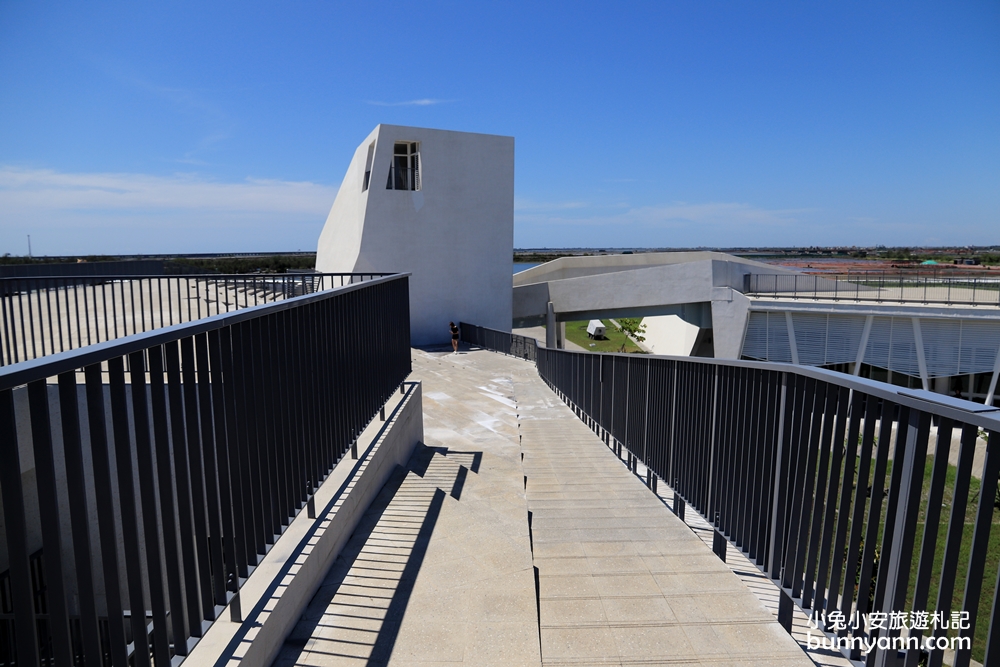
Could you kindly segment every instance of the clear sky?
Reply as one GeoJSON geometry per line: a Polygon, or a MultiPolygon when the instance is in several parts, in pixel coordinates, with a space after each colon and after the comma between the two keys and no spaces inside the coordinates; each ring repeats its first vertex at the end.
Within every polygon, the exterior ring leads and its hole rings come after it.
{"type": "Polygon", "coordinates": [[[1000,1],[938,2],[730,2],[566,3],[408,2],[36,2],[0,1],[0,253],[26,254],[29,233],[34,254],[312,250],[356,145],[380,122],[510,135],[516,138],[515,243],[517,247],[609,246],[866,245],[1000,244],[1000,1]]]}

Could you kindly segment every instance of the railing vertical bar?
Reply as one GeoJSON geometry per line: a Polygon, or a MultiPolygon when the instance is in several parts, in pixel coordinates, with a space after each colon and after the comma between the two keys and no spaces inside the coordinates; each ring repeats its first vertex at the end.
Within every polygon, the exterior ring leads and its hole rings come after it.
{"type": "Polygon", "coordinates": [[[52,657],[57,664],[72,664],[72,649],[70,635],[67,594],[62,555],[59,503],[57,489],[63,485],[57,484],[52,441],[47,382],[43,379],[29,383],[27,388],[39,510],[43,547],[43,557],[46,586],[46,599],[48,615],[48,627],[51,637],[53,650],[52,657]]]}
{"type": "Polygon", "coordinates": [[[3,514],[8,562],[10,587],[13,599],[15,645],[19,662],[29,665],[40,665],[39,645],[31,581],[31,570],[28,551],[27,526],[24,503],[25,497],[22,480],[13,391],[7,389],[0,391],[0,464],[0,490],[3,502],[3,514]]]}
{"type": "Polygon", "coordinates": [[[88,667],[96,667],[102,663],[100,650],[94,584],[92,573],[92,558],[90,548],[88,507],[79,415],[78,392],[75,370],[58,375],[58,390],[64,455],[66,467],[66,484],[72,527],[72,534],[77,588],[79,597],[80,627],[84,651],[84,664],[88,667]]]}
{"type": "MultiPolygon", "coordinates": [[[[73,284],[73,295],[75,319],[77,338],[77,347],[83,347],[84,345],[83,341],[84,331],[81,326],[80,314],[79,295],[82,284],[73,284]]],[[[85,308],[85,312],[90,309],[85,308]]]]}
{"type": "MultiPolygon", "coordinates": [[[[60,305],[60,295],[61,293],[67,305],[66,314],[67,314],[66,333],[68,337],[70,333],[69,329],[70,325],[69,318],[68,300],[66,300],[65,280],[61,281],[57,279],[53,281],[53,287],[56,310],[56,328],[58,332],[60,351],[65,351],[65,346],[62,309],[60,305]],[[63,283],[63,289],[60,288],[60,283],[63,283]]],[[[70,340],[70,348],[72,344],[70,340]]]]}
{"type": "Polygon", "coordinates": [[[149,667],[150,655],[147,637],[145,616],[146,608],[143,583],[141,550],[139,545],[138,510],[135,494],[131,439],[129,433],[128,401],[123,357],[114,357],[108,361],[108,368],[115,456],[118,478],[119,502],[121,506],[122,531],[129,596],[131,629],[135,649],[132,655],[137,667],[149,667]]]}
{"type": "MultiPolygon", "coordinates": [[[[916,610],[926,610],[936,550],[944,491],[949,465],[949,455],[953,426],[952,419],[941,418],[938,425],[933,467],[925,513],[923,535],[911,607],[916,610]]],[[[923,654],[920,650],[907,650],[904,667],[916,667],[923,654]]],[[[911,628],[908,636],[920,638],[923,633],[921,628],[911,628]]]]}
{"type": "MultiPolygon", "coordinates": [[[[225,607],[227,603],[226,570],[224,569],[219,484],[219,478],[222,473],[218,469],[216,458],[217,448],[213,426],[213,409],[221,413],[223,406],[214,403],[212,392],[212,380],[209,364],[209,342],[207,334],[199,334],[195,338],[199,408],[201,436],[201,450],[199,455],[203,457],[205,493],[207,497],[208,523],[208,544],[214,596],[214,607],[225,607]]],[[[219,612],[213,608],[211,618],[215,618],[219,612]]]]}
{"type": "MultiPolygon", "coordinates": [[[[181,370],[180,380],[177,384],[177,391],[182,393],[185,423],[184,432],[186,441],[188,468],[190,472],[191,512],[193,527],[193,543],[198,569],[198,592],[200,620],[196,620],[195,611],[190,609],[192,636],[200,636],[201,620],[209,621],[215,619],[215,604],[210,570],[214,562],[210,556],[207,514],[209,505],[205,481],[206,474],[202,458],[203,446],[200,432],[202,420],[210,419],[208,414],[199,419],[199,383],[196,365],[195,338],[185,337],[180,340],[181,370]],[[197,635],[195,627],[197,622],[197,635]]],[[[171,379],[172,388],[176,379],[171,379]]],[[[176,396],[172,391],[171,400],[176,396]]],[[[168,353],[168,363],[172,360],[168,353]]]]}
{"type": "Polygon", "coordinates": [[[845,551],[851,514],[851,494],[855,481],[856,454],[859,440],[861,413],[864,407],[865,396],[859,392],[854,392],[851,403],[848,432],[845,444],[845,453],[843,459],[843,477],[839,497],[840,503],[837,514],[836,536],[833,545],[832,571],[830,576],[829,597],[827,601],[827,610],[835,609],[849,615],[851,601],[840,596],[841,579],[844,567],[845,551]]]}
{"type": "MultiPolygon", "coordinates": [[[[175,655],[186,655],[188,630],[185,626],[184,599],[181,591],[188,589],[184,581],[195,573],[185,569],[182,578],[178,550],[178,536],[181,530],[174,508],[174,481],[186,475],[186,471],[172,471],[171,450],[168,433],[168,413],[164,374],[164,348],[151,348],[149,352],[149,390],[152,415],[157,478],[159,483],[160,517],[162,521],[164,562],[166,566],[166,584],[169,601],[171,634],[173,641],[175,655]]],[[[183,501],[178,497],[178,507],[183,507],[183,501]]],[[[171,411],[176,410],[177,406],[171,406],[171,411]]]]}
{"type": "MultiPolygon", "coordinates": [[[[930,414],[921,410],[911,409],[908,416],[908,425],[900,485],[898,510],[893,524],[886,523],[886,533],[893,532],[892,549],[888,551],[888,566],[884,600],[881,607],[882,612],[901,611],[906,601],[914,542],[914,536],[921,501],[922,487],[930,426],[930,414]]],[[[880,651],[875,664],[882,666],[895,664],[895,649],[888,652],[880,651]]],[[[883,634],[888,637],[899,635],[899,630],[890,627],[883,634]]],[[[899,463],[900,459],[894,459],[894,469],[899,463]]]]}
{"type": "MultiPolygon", "coordinates": [[[[43,286],[39,293],[40,299],[44,298],[45,309],[44,313],[40,307],[39,317],[44,354],[46,334],[48,338],[50,353],[55,353],[56,349],[56,332],[58,332],[61,347],[61,328],[56,327],[52,313],[52,294],[55,289],[51,285],[55,285],[55,281],[48,279],[43,279],[43,286]]],[[[57,305],[57,317],[58,315],[58,303],[57,305]]]]}
{"type": "Polygon", "coordinates": [[[872,450],[874,444],[876,423],[879,418],[879,410],[878,399],[867,395],[864,407],[864,421],[860,444],[861,450],[858,460],[858,471],[856,476],[855,493],[853,504],[853,514],[850,524],[850,534],[846,554],[844,585],[841,597],[841,611],[849,613],[854,600],[858,563],[865,520],[868,494],[868,480],[871,472],[872,450]]]}
{"type": "MultiPolygon", "coordinates": [[[[29,309],[28,316],[28,326],[27,335],[22,335],[22,345],[24,353],[23,356],[26,360],[28,357],[27,345],[30,340],[31,347],[31,358],[37,357],[37,352],[36,343],[34,337],[33,311],[31,305],[31,292],[27,296],[29,309]]],[[[24,321],[24,300],[22,297],[22,292],[18,290],[18,308],[20,323],[20,331],[26,332],[24,321]]]]}
{"type": "Polygon", "coordinates": [[[818,611],[823,611],[829,608],[829,592],[835,595],[835,586],[826,587],[830,576],[830,569],[839,495],[841,472],[844,456],[844,435],[847,428],[847,422],[851,393],[848,387],[839,387],[837,403],[837,410],[831,449],[832,461],[826,500],[823,533],[819,555],[819,567],[815,590],[816,597],[814,608],[818,611]]]}
{"type": "MultiPolygon", "coordinates": [[[[975,426],[964,424],[960,438],[959,453],[952,496],[952,504],[945,540],[945,548],[941,565],[941,572],[935,609],[947,615],[951,612],[954,591],[959,565],[972,472],[978,433],[975,426]]],[[[928,667],[942,667],[943,651],[936,649],[929,654],[928,667]]],[[[936,638],[945,636],[947,630],[938,626],[932,635],[936,638]]]]}
{"type": "Polygon", "coordinates": [[[8,309],[12,307],[13,301],[6,285],[4,285],[3,290],[0,294],[0,308],[3,314],[3,337],[4,341],[3,352],[6,358],[0,359],[0,366],[15,363],[16,342],[11,340],[12,333],[14,329],[10,324],[8,314],[8,309]]]}
{"type": "Polygon", "coordinates": [[[220,498],[222,514],[223,548],[226,564],[227,590],[235,593],[239,584],[238,578],[244,578],[248,576],[245,546],[244,505],[243,491],[239,472],[240,444],[238,440],[234,406],[235,385],[231,364],[230,327],[208,332],[210,369],[212,384],[212,401],[214,410],[220,498]]]}
{"type": "Polygon", "coordinates": [[[266,408],[269,395],[269,356],[267,317],[253,320],[251,332],[254,340],[254,410],[262,443],[261,470],[266,472],[262,481],[266,485],[265,494],[267,499],[263,516],[268,518],[266,536],[268,544],[273,544],[277,535],[281,535],[281,495],[279,489],[280,469],[276,464],[273,411],[266,408]]]}
{"type": "Polygon", "coordinates": [[[276,452],[279,458],[279,465],[283,475],[284,501],[282,511],[282,523],[287,523],[289,517],[294,515],[298,508],[294,449],[292,445],[291,430],[288,424],[288,389],[284,371],[287,367],[286,350],[285,345],[287,338],[284,326],[284,312],[269,316],[271,355],[271,373],[274,380],[271,385],[272,407],[275,423],[276,452]]]}
{"type": "MultiPolygon", "coordinates": [[[[169,639],[166,621],[166,603],[165,599],[159,530],[159,514],[165,510],[157,505],[153,483],[140,483],[139,487],[141,498],[141,511],[143,522],[143,541],[145,549],[153,628],[153,658],[157,665],[169,663],[169,639]]],[[[132,407],[132,413],[135,429],[135,449],[138,468],[138,479],[150,481],[155,478],[150,432],[144,351],[129,354],[132,407]]],[[[164,513],[164,529],[168,528],[164,513]]]]}
{"type": "Polygon", "coordinates": [[[744,549],[751,561],[756,561],[759,551],[761,530],[760,525],[763,514],[759,499],[762,485],[764,471],[761,465],[761,458],[763,454],[763,432],[767,418],[767,402],[769,395],[769,387],[765,382],[765,374],[759,369],[750,369],[748,373],[748,382],[752,388],[751,399],[759,408],[753,411],[743,455],[746,470],[749,477],[743,497],[745,501],[744,516],[744,549]]]}
{"type": "Polygon", "coordinates": [[[790,380],[788,373],[782,373],[781,405],[777,437],[777,450],[774,463],[774,472],[769,546],[770,562],[766,570],[771,579],[779,579],[781,575],[781,556],[783,552],[783,539],[785,527],[783,522],[786,509],[788,459],[790,455],[790,437],[794,384],[789,388],[790,380]]]}
{"type": "MultiPolygon", "coordinates": [[[[1000,467],[1000,435],[996,432],[990,431],[987,437],[987,449],[974,528],[965,588],[962,610],[969,613],[968,627],[958,631],[959,637],[968,637],[971,642],[975,634],[981,590],[988,551],[992,520],[1000,467]]],[[[969,667],[971,656],[971,649],[957,648],[954,667],[969,667]]]]}
{"type": "MultiPolygon", "coordinates": [[[[870,590],[873,574],[874,562],[878,547],[877,543],[879,531],[889,449],[893,425],[899,407],[883,400],[880,415],[881,420],[876,458],[875,469],[869,494],[871,501],[868,513],[868,521],[865,529],[864,546],[859,574],[858,595],[858,612],[862,615],[871,611],[874,600],[870,590]],[[868,598],[862,606],[862,595],[868,598]]],[[[860,660],[860,650],[854,647],[851,654],[851,660],[860,660]]],[[[853,631],[855,636],[864,633],[863,629],[853,631]]]]}
{"type": "Polygon", "coordinates": [[[261,555],[265,554],[268,541],[266,513],[264,505],[264,496],[267,490],[267,482],[262,478],[259,457],[258,431],[256,427],[255,394],[255,378],[253,366],[253,350],[251,322],[243,322],[232,327],[232,361],[235,383],[235,401],[237,429],[243,488],[246,492],[245,507],[247,539],[246,550],[249,565],[256,565],[261,555]]]}
{"type": "Polygon", "coordinates": [[[112,494],[113,484],[110,465],[110,457],[105,402],[105,388],[100,364],[93,364],[84,369],[90,445],[93,469],[105,597],[107,608],[107,618],[111,660],[114,667],[125,667],[128,663],[126,647],[121,584],[119,577],[118,546],[119,542],[114,512],[115,502],[112,494]]]}
{"type": "MultiPolygon", "coordinates": [[[[262,525],[257,523],[261,516],[257,496],[260,491],[259,479],[253,473],[253,448],[251,430],[249,426],[250,413],[247,408],[247,394],[252,391],[252,370],[247,374],[245,365],[250,358],[248,350],[242,342],[247,323],[239,323],[221,330],[223,370],[227,379],[225,387],[228,440],[234,473],[233,490],[234,496],[238,489],[241,500],[242,511],[237,512],[234,506],[234,520],[237,534],[242,535],[242,547],[247,569],[240,572],[241,577],[249,576],[249,571],[258,563],[258,555],[265,554],[265,538],[262,525]]],[[[228,281],[224,286],[228,309],[228,281]]]]}
{"type": "Polygon", "coordinates": [[[794,565],[800,534],[800,525],[803,520],[802,509],[806,479],[808,472],[806,468],[808,449],[805,445],[811,412],[815,399],[815,378],[796,378],[793,406],[794,427],[787,442],[790,448],[788,460],[788,483],[791,488],[790,500],[786,509],[782,562],[781,587],[794,590],[794,565]]]}
{"type": "Polygon", "coordinates": [[[815,517],[813,509],[814,491],[817,486],[817,463],[823,410],[829,385],[824,382],[817,382],[812,404],[807,407],[809,415],[806,462],[804,472],[804,487],[801,502],[801,513],[796,551],[792,574],[792,596],[797,598],[801,595],[804,584],[803,579],[806,556],[810,542],[809,538],[815,517]]]}
{"type": "Polygon", "coordinates": [[[818,552],[824,523],[828,477],[831,459],[831,447],[838,395],[838,388],[834,385],[828,385],[826,389],[825,403],[822,413],[822,426],[817,445],[818,468],[812,513],[812,524],[810,530],[809,549],[803,574],[802,604],[803,608],[811,608],[815,589],[816,569],[819,556],[818,552]]]}
{"type": "MultiPolygon", "coordinates": [[[[201,636],[202,604],[199,584],[208,578],[202,578],[196,554],[196,541],[203,538],[203,533],[199,534],[192,518],[192,487],[188,451],[188,440],[192,433],[185,428],[180,353],[178,342],[173,341],[163,345],[167,378],[167,391],[171,430],[171,441],[176,479],[177,500],[181,558],[184,572],[184,588],[186,607],[187,636],[201,636]]],[[[204,503],[197,506],[203,517],[204,503]]],[[[202,568],[208,563],[201,562],[202,568]]],[[[201,479],[199,474],[195,479],[201,479]]],[[[193,430],[197,430],[196,423],[193,430]]]]}

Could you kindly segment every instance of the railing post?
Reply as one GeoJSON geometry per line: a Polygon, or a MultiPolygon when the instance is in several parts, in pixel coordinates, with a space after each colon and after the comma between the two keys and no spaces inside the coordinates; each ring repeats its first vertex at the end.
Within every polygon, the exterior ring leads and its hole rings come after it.
{"type": "Polygon", "coordinates": [[[675,477],[673,488],[673,509],[675,514],[682,522],[685,521],[685,502],[678,492],[677,488],[679,484],[679,479],[675,477]]]}
{"type": "Polygon", "coordinates": [[[785,484],[782,473],[784,468],[783,461],[786,457],[784,450],[785,437],[788,407],[787,392],[788,374],[783,372],[781,382],[778,430],[776,436],[776,452],[773,465],[774,471],[774,477],[771,512],[771,531],[768,554],[770,561],[767,571],[771,579],[778,579],[781,574],[783,531],[785,484]]]}
{"type": "Polygon", "coordinates": [[[229,574],[229,590],[234,594],[229,602],[230,612],[230,621],[234,623],[242,623],[243,619],[241,609],[239,586],[235,573],[229,574]]]}
{"type": "Polygon", "coordinates": [[[15,623],[15,644],[19,662],[29,665],[39,665],[37,629],[35,619],[31,581],[31,568],[29,559],[20,461],[17,440],[13,394],[11,390],[0,391],[0,430],[4,443],[0,448],[0,489],[2,493],[9,560],[10,583],[15,623]]]}
{"type": "Polygon", "coordinates": [[[720,531],[718,527],[720,523],[720,511],[715,511],[715,520],[713,530],[713,552],[724,562],[726,562],[728,541],[720,531]]]}

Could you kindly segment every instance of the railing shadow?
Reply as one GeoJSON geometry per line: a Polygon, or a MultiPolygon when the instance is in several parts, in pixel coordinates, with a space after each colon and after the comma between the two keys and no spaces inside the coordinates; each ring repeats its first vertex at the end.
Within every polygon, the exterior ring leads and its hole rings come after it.
{"type": "Polygon", "coordinates": [[[456,451],[441,447],[428,447],[419,443],[406,468],[398,467],[375,499],[273,663],[275,667],[288,667],[337,659],[372,666],[387,664],[397,640],[402,622],[447,494],[459,501],[469,472],[477,473],[483,453],[456,451]]]}

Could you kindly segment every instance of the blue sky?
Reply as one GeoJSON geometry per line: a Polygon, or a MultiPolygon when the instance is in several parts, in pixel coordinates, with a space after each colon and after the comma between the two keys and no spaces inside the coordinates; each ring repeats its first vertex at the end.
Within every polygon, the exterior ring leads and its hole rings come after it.
{"type": "Polygon", "coordinates": [[[886,245],[1000,244],[1000,2],[976,2],[846,2],[452,3],[214,2],[210,3],[0,2],[0,253],[25,254],[30,233],[34,254],[312,250],[355,147],[380,122],[511,135],[516,138],[515,245],[519,247],[609,246],[886,245]]]}

